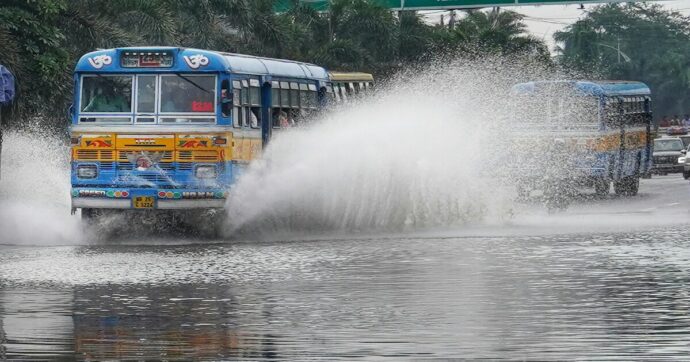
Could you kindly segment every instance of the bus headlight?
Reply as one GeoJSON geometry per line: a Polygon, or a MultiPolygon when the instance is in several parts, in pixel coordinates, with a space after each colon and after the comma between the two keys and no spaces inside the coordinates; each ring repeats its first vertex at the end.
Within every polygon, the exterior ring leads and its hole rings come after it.
{"type": "Polygon", "coordinates": [[[85,179],[92,179],[96,178],[98,174],[97,167],[94,165],[81,165],[77,167],[77,174],[78,178],[85,179]]]}
{"type": "Polygon", "coordinates": [[[216,178],[217,174],[216,167],[211,165],[201,165],[196,167],[195,172],[195,177],[201,179],[216,178]]]}

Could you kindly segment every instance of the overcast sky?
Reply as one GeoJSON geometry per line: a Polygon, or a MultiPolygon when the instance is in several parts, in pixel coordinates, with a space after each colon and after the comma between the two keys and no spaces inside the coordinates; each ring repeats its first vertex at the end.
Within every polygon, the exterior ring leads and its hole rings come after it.
{"type": "MultiPolygon", "coordinates": [[[[528,26],[530,32],[535,36],[546,41],[552,51],[554,47],[553,33],[562,29],[585,15],[587,11],[597,5],[591,4],[586,4],[584,10],[580,9],[580,5],[554,5],[532,6],[508,7],[504,9],[510,9],[525,15],[525,21],[528,26]]],[[[690,0],[658,1],[665,8],[679,11],[685,15],[690,15],[690,0]]],[[[448,12],[433,11],[426,14],[430,21],[434,21],[439,22],[441,14],[446,14],[446,21],[448,12]]]]}

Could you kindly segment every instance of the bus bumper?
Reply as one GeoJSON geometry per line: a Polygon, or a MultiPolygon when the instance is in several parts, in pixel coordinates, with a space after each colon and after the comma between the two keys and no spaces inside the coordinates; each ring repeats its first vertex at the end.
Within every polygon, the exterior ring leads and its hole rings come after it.
{"type": "Polygon", "coordinates": [[[105,189],[83,188],[76,188],[72,190],[72,208],[108,209],[165,210],[208,209],[221,209],[225,207],[226,199],[226,193],[221,190],[175,190],[174,192],[169,190],[140,190],[132,189],[128,190],[118,189],[105,189]],[[142,196],[154,199],[153,207],[142,209],[135,208],[133,199],[142,196]]]}

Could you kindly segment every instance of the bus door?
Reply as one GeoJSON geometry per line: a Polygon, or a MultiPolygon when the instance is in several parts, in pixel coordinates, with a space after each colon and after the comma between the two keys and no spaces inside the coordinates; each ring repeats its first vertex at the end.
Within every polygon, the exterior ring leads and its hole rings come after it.
{"type": "Polygon", "coordinates": [[[240,163],[247,163],[255,158],[259,157],[262,147],[262,126],[264,116],[261,107],[261,87],[258,77],[247,77],[233,77],[231,84],[232,100],[233,150],[233,161],[240,163]]]}

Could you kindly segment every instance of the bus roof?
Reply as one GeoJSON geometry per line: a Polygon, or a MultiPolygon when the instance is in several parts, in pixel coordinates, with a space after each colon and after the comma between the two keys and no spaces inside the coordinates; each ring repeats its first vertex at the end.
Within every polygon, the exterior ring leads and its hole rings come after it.
{"type": "Polygon", "coordinates": [[[333,81],[366,81],[373,82],[374,79],[372,74],[360,72],[329,72],[330,79],[333,81]]]}
{"type": "Polygon", "coordinates": [[[328,74],[324,68],[313,64],[288,60],[268,58],[206,50],[190,48],[172,47],[124,47],[126,48],[104,49],[88,53],[82,56],[76,65],[75,72],[124,73],[143,70],[161,72],[212,72],[224,71],[236,73],[266,76],[316,79],[314,80],[329,81],[328,74]],[[121,66],[121,56],[123,52],[136,53],[154,53],[168,52],[172,53],[174,61],[171,67],[127,68],[121,66]],[[194,59],[205,59],[200,65],[194,63],[194,59]]]}
{"type": "Polygon", "coordinates": [[[537,93],[541,90],[548,90],[554,87],[558,89],[569,88],[583,95],[600,96],[642,95],[650,95],[651,91],[647,85],[641,82],[631,81],[592,81],[576,80],[572,81],[568,80],[561,80],[557,81],[536,81],[517,84],[513,86],[513,92],[520,94],[537,93]]]}

